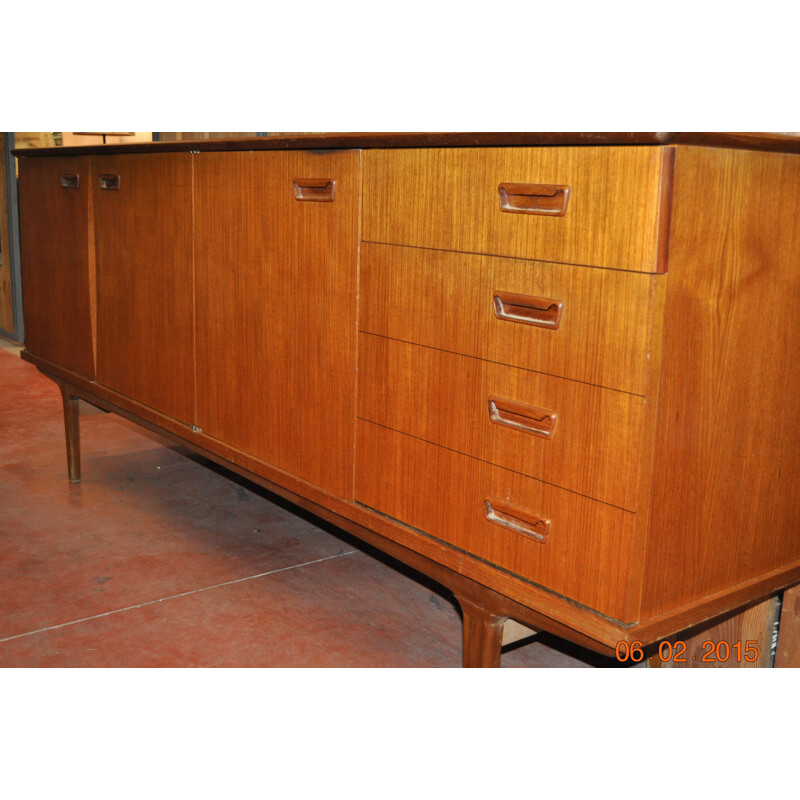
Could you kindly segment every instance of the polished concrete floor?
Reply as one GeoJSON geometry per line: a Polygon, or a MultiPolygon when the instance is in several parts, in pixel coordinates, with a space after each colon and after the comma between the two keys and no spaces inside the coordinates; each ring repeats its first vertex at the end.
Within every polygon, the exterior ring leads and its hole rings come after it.
{"type": "MultiPolygon", "coordinates": [[[[18,350],[5,343],[0,349],[0,667],[459,667],[461,655],[460,613],[447,591],[335,529],[232,474],[121,419],[81,404],[83,482],[72,485],[67,480],[61,400],[55,385],[18,357],[18,350]]],[[[607,667],[615,663],[543,634],[504,650],[502,667],[607,667]]]]}

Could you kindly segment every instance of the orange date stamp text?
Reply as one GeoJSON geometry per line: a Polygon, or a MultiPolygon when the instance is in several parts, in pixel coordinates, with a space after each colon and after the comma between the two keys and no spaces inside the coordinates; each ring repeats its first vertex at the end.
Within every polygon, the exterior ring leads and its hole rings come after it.
{"type": "MultiPolygon", "coordinates": [[[[725,662],[732,661],[740,663],[744,661],[752,663],[758,660],[759,655],[756,641],[738,641],[730,643],[726,641],[715,642],[711,640],[703,641],[699,651],[694,655],[688,654],[686,641],[679,641],[671,642],[666,640],[659,643],[656,653],[662,662],[685,663],[692,661],[702,663],[725,662]]],[[[629,662],[638,663],[645,658],[644,647],[641,642],[635,641],[630,643],[622,641],[616,644],[616,657],[619,662],[629,662]]]]}

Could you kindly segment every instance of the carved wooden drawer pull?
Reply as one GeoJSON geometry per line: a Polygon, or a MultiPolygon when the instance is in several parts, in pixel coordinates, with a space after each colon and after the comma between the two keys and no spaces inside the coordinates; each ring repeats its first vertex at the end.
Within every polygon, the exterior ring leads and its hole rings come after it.
{"type": "Polygon", "coordinates": [[[120,174],[101,174],[99,177],[100,190],[117,191],[120,189],[120,174]]]}
{"type": "Polygon", "coordinates": [[[335,199],[336,184],[336,180],[324,178],[322,179],[295,179],[293,184],[295,199],[299,201],[327,202],[331,202],[335,199]]]}
{"type": "Polygon", "coordinates": [[[565,216],[570,193],[569,187],[552,185],[532,184],[500,183],[499,188],[499,200],[501,209],[508,212],[557,216],[565,216]]]}
{"type": "Polygon", "coordinates": [[[62,188],[68,188],[75,189],[79,188],[79,175],[76,173],[71,173],[67,174],[62,174],[60,177],[60,184],[62,188]]]}
{"type": "Polygon", "coordinates": [[[497,499],[487,498],[484,502],[486,519],[491,522],[502,526],[511,530],[531,536],[537,541],[545,543],[549,535],[551,523],[549,519],[528,510],[515,507],[497,499]]]}
{"type": "Polygon", "coordinates": [[[557,419],[557,413],[548,410],[497,397],[489,397],[489,414],[492,422],[523,431],[545,438],[549,439],[554,435],[557,419]]]}
{"type": "Polygon", "coordinates": [[[494,307],[495,315],[500,319],[538,326],[555,330],[559,328],[563,311],[563,303],[552,299],[522,295],[504,292],[495,292],[494,297],[494,307]]]}

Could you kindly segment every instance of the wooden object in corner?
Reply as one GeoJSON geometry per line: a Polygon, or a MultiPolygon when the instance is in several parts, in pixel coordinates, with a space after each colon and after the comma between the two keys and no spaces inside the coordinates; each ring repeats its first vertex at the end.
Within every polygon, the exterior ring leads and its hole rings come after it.
{"type": "Polygon", "coordinates": [[[664,645],[651,659],[650,666],[670,668],[763,668],[773,666],[773,639],[778,619],[778,597],[773,597],[737,613],[731,614],[710,626],[705,625],[689,631],[670,641],[668,646],[664,645]]]}
{"type": "Polygon", "coordinates": [[[781,608],[779,632],[774,666],[780,668],[800,668],[800,585],[796,585],[785,591],[783,595],[781,608]]]}

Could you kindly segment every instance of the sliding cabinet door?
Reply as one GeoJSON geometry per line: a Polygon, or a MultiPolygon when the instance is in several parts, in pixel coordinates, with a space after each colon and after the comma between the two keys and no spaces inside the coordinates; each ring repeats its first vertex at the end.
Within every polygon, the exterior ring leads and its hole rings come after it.
{"type": "Polygon", "coordinates": [[[91,165],[89,157],[29,157],[20,159],[20,225],[23,279],[22,283],[26,338],[26,349],[33,354],[90,379],[95,377],[92,326],[92,272],[89,224],[89,197],[91,189],[91,165]]]}
{"type": "Polygon", "coordinates": [[[138,154],[99,156],[94,159],[94,195],[97,266],[98,318],[98,382],[186,424],[194,422],[194,317],[192,227],[192,156],[187,153],[168,154],[138,154]]]}
{"type": "Polygon", "coordinates": [[[318,153],[262,152],[199,153],[195,158],[197,313],[197,425],[206,433],[336,494],[351,497],[355,390],[356,287],[359,152],[349,151],[318,153]]]}

